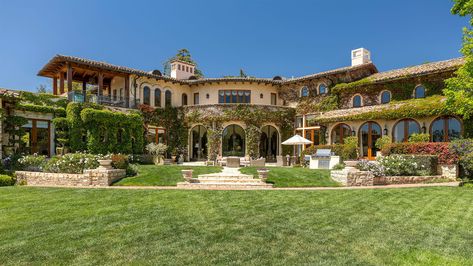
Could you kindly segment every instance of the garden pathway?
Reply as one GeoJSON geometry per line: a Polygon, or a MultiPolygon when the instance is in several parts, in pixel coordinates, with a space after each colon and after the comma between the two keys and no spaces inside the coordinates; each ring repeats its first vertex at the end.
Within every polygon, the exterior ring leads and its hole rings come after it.
{"type": "MultiPolygon", "coordinates": [[[[434,187],[458,187],[460,183],[458,182],[445,182],[443,183],[417,184],[400,184],[394,185],[354,187],[298,187],[276,188],[264,188],[264,190],[293,190],[306,191],[329,190],[346,190],[369,189],[382,189],[405,188],[411,188],[434,187]]],[[[181,188],[174,186],[120,186],[98,187],[84,187],[62,186],[35,186],[31,185],[28,187],[48,187],[69,188],[80,189],[78,188],[91,189],[128,189],[133,190],[133,189],[156,190],[263,190],[260,188],[255,187],[253,188],[235,188],[229,187],[207,188],[197,188],[193,187],[181,188]]]]}

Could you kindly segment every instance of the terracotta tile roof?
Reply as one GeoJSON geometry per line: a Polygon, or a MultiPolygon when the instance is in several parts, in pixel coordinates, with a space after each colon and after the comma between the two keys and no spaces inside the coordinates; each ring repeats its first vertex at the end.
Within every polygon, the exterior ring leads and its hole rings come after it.
{"type": "Polygon", "coordinates": [[[316,78],[328,75],[340,73],[364,68],[368,68],[372,69],[372,73],[377,72],[376,67],[372,63],[356,66],[344,67],[295,78],[283,80],[274,80],[271,78],[243,78],[238,77],[224,78],[206,78],[191,80],[179,80],[166,76],[157,75],[141,70],[115,65],[105,62],[86,59],[72,56],[60,55],[56,55],[37,73],[40,76],[52,77],[51,73],[55,72],[57,68],[68,62],[87,65],[87,66],[125,74],[132,74],[162,80],[191,85],[194,84],[201,84],[211,82],[253,82],[271,84],[280,84],[297,82],[309,79],[316,78]]]}
{"type": "Polygon", "coordinates": [[[0,97],[19,97],[21,92],[19,91],[3,88],[0,88],[0,97]]]}
{"type": "Polygon", "coordinates": [[[434,62],[398,69],[382,72],[376,73],[368,77],[371,80],[375,82],[394,80],[396,79],[423,75],[430,74],[452,70],[455,70],[465,63],[464,57],[457,58],[448,60],[434,62]]]}
{"type": "Polygon", "coordinates": [[[341,73],[352,71],[360,69],[367,68],[371,69],[373,73],[379,72],[378,71],[376,67],[373,63],[368,63],[366,64],[359,65],[357,66],[353,66],[343,67],[326,71],[316,73],[304,76],[294,78],[290,79],[284,80],[284,82],[289,83],[302,81],[310,79],[322,77],[327,75],[331,75],[341,73]]]}

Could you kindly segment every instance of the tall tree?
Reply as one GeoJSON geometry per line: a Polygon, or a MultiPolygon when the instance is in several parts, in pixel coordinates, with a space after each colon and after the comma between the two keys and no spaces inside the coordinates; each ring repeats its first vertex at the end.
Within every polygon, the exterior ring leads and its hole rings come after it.
{"type": "Polygon", "coordinates": [[[178,50],[177,54],[174,56],[168,59],[164,64],[164,74],[169,76],[170,74],[170,62],[175,59],[190,63],[195,65],[194,75],[198,78],[203,77],[203,72],[199,69],[198,68],[197,63],[193,60],[191,55],[188,49],[184,48],[178,50]]]}
{"type": "Polygon", "coordinates": [[[454,5],[451,10],[452,13],[463,17],[470,17],[469,26],[463,28],[463,42],[461,51],[465,59],[465,64],[456,71],[456,76],[447,80],[446,81],[446,87],[443,91],[447,97],[447,107],[458,114],[463,115],[465,119],[469,119],[473,114],[473,16],[473,0],[454,0],[454,5]]]}

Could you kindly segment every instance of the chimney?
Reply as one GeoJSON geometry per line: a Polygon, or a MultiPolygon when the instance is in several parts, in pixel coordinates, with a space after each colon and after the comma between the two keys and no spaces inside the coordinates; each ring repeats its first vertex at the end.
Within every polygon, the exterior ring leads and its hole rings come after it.
{"type": "Polygon", "coordinates": [[[357,48],[359,49],[352,50],[351,53],[351,58],[352,66],[356,66],[368,63],[371,63],[371,52],[368,50],[364,48],[357,48]]]}
{"type": "Polygon", "coordinates": [[[190,79],[188,78],[195,75],[195,65],[191,63],[175,59],[176,60],[174,60],[170,62],[171,68],[171,77],[180,80],[190,79]]]}

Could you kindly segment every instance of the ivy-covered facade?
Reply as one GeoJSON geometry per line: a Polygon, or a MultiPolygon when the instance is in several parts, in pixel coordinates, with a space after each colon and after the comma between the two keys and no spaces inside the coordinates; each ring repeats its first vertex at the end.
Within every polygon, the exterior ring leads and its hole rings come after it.
{"type": "Polygon", "coordinates": [[[375,140],[386,134],[396,142],[405,141],[414,133],[429,133],[432,141],[446,141],[470,134],[470,124],[446,109],[443,93],[444,83],[463,62],[462,58],[424,64],[391,71],[379,72],[366,49],[352,50],[352,65],[296,78],[256,78],[242,77],[208,78],[196,77],[193,63],[174,60],[170,66],[170,76],[165,76],[158,70],[148,72],[70,56],[55,55],[37,74],[53,81],[53,95],[6,91],[1,95],[3,115],[2,145],[4,153],[11,153],[13,149],[52,155],[57,152],[86,151],[93,153],[116,153],[139,154],[144,152],[144,146],[151,141],[168,145],[168,156],[183,155],[188,160],[215,160],[221,157],[232,156],[257,158],[264,157],[269,161],[275,161],[277,156],[292,154],[292,147],[280,144],[295,133],[313,141],[313,145],[342,144],[345,137],[358,136],[361,156],[371,158],[376,156],[375,140]]]}

